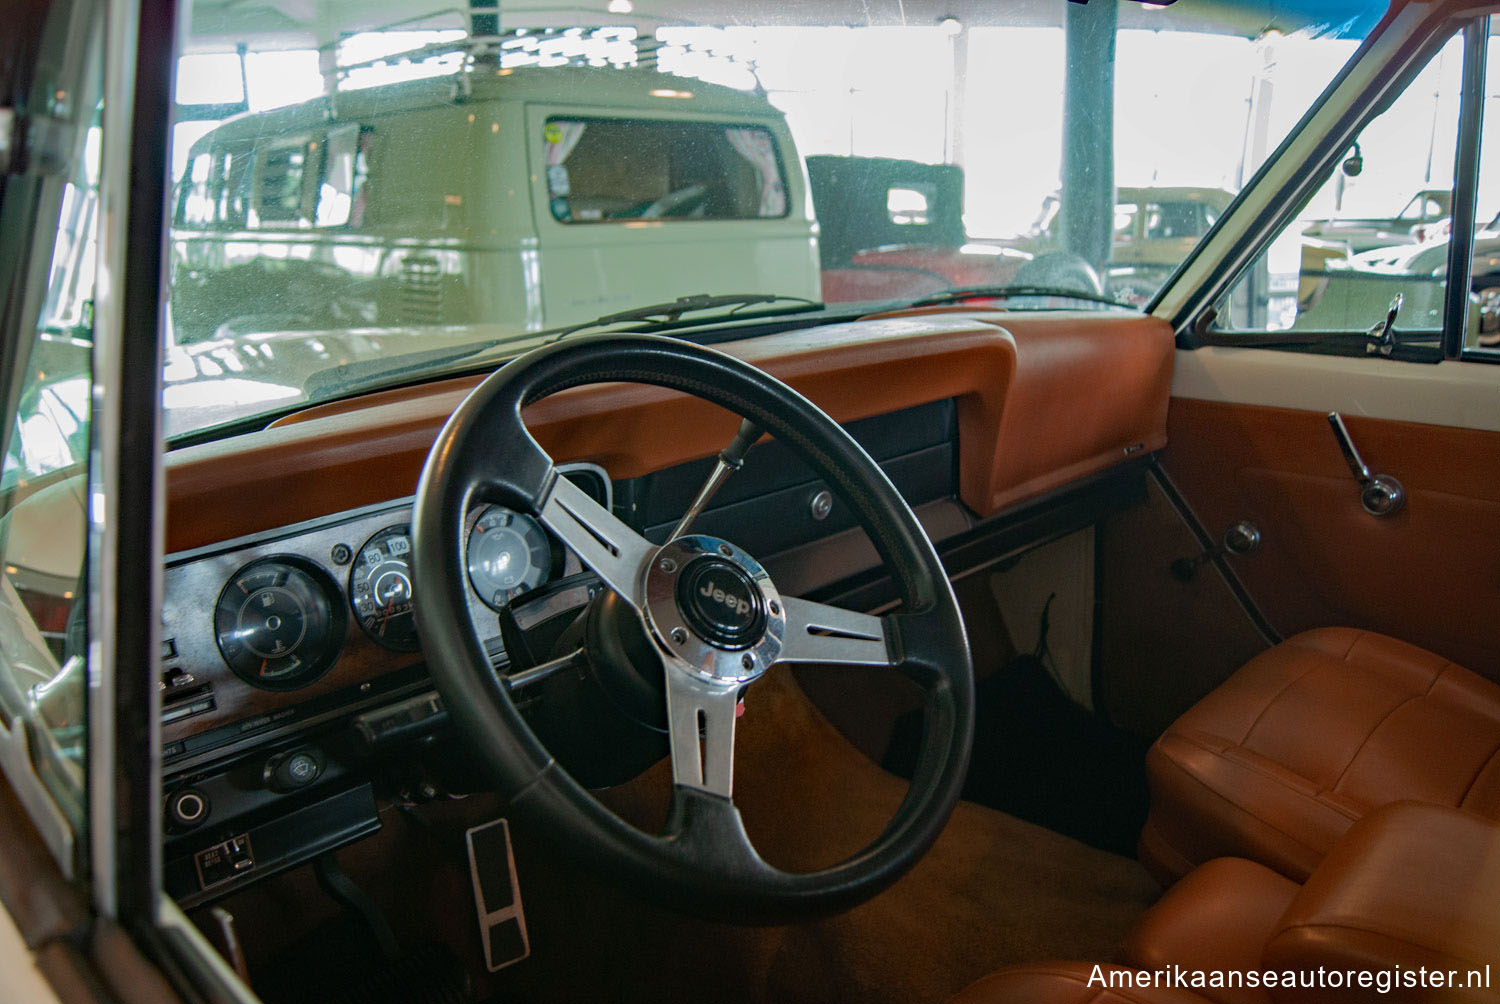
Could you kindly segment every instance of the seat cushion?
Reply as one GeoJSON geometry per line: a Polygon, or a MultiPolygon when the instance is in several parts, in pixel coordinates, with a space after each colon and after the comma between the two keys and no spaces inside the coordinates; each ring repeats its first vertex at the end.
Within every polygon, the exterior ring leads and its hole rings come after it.
{"type": "Polygon", "coordinates": [[[1147,978],[1147,974],[1115,966],[1072,962],[1011,967],[982,978],[950,999],[950,1004],[1206,1004],[1206,999],[1181,989],[1134,985],[1147,978]]]}
{"type": "Polygon", "coordinates": [[[1147,760],[1152,806],[1141,840],[1141,861],[1166,885],[1196,865],[1215,857],[1236,856],[1256,860],[1299,882],[1306,878],[1349,825],[1377,806],[1405,799],[1464,809],[1489,818],[1500,818],[1500,687],[1423,649],[1371,632],[1336,628],[1301,633],[1257,656],[1175,722],[1151,748],[1147,760]]]}
{"type": "MultiPolygon", "coordinates": [[[[1141,918],[1124,945],[1125,960],[1142,970],[1155,971],[1178,967],[1192,971],[1244,973],[1261,969],[1265,944],[1279,929],[1279,923],[1302,887],[1259,863],[1237,858],[1221,858],[1204,863],[1178,882],[1141,918]]],[[[1258,985],[1207,986],[1199,992],[1217,1004],[1270,1004],[1270,994],[1258,985]]]]}

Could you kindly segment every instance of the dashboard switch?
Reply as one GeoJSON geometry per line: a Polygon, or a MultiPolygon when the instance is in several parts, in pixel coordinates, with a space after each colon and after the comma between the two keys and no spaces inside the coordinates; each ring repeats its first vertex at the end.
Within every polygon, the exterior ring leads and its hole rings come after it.
{"type": "Polygon", "coordinates": [[[201,888],[205,889],[226,881],[255,867],[255,860],[248,834],[242,834],[199,852],[194,856],[201,888]]]}
{"type": "Polygon", "coordinates": [[[288,792],[304,788],[315,782],[321,775],[323,768],[323,759],[314,750],[304,749],[276,756],[268,760],[263,770],[263,778],[274,791],[288,792]]]}

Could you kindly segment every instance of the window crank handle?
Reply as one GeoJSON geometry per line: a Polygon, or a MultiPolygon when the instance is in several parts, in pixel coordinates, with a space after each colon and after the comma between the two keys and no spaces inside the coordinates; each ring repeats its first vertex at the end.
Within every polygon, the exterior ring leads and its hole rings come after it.
{"type": "Polygon", "coordinates": [[[1405,489],[1396,477],[1384,474],[1374,474],[1361,457],[1340,414],[1332,410],[1327,417],[1344,458],[1352,474],[1361,487],[1360,501],[1365,510],[1375,516],[1393,516],[1404,508],[1406,497],[1405,489]]]}

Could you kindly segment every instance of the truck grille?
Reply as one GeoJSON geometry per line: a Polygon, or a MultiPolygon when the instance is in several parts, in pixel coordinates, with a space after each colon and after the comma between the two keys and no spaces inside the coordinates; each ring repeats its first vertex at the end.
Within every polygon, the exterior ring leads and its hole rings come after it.
{"type": "Polygon", "coordinates": [[[444,324],[443,283],[442,265],[436,258],[429,255],[408,255],[403,258],[401,269],[399,303],[403,319],[411,323],[424,324],[444,324]]]}

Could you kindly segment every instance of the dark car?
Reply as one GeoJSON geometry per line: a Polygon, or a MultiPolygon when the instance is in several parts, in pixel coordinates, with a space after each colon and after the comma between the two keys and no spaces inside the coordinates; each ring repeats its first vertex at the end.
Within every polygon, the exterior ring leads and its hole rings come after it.
{"type": "Polygon", "coordinates": [[[819,229],[824,302],[867,302],[918,295],[948,288],[1005,284],[1032,255],[991,244],[971,242],[966,235],[963,214],[964,173],[960,167],[889,158],[818,155],[805,158],[819,229]]]}

